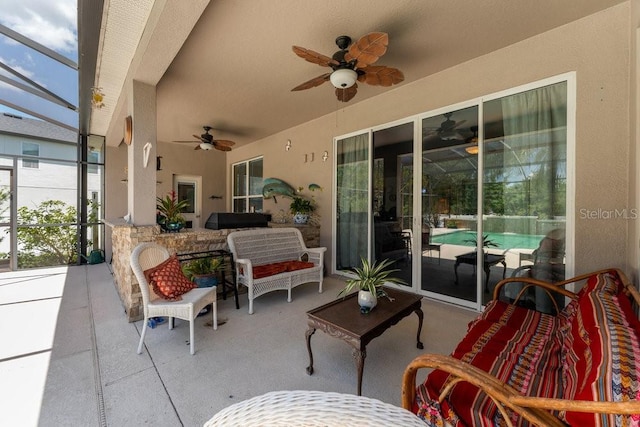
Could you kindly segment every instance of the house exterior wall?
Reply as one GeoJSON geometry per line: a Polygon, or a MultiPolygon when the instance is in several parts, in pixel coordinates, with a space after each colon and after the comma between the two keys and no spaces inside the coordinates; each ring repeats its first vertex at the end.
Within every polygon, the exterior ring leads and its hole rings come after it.
{"type": "MultiPolygon", "coordinates": [[[[313,193],[318,203],[321,226],[320,244],[329,248],[327,263],[332,262],[332,222],[333,138],[547,78],[569,72],[576,72],[576,105],[575,184],[573,221],[575,225],[575,240],[567,249],[575,255],[575,274],[606,267],[620,267],[627,271],[637,272],[638,220],[606,217],[587,218],[582,212],[624,210],[632,214],[638,203],[635,193],[637,186],[636,114],[631,114],[636,101],[636,54],[637,0],[631,0],[438,73],[359,102],[357,98],[332,113],[234,150],[226,154],[212,152],[194,156],[193,151],[175,144],[158,144],[158,155],[163,156],[163,171],[158,173],[157,195],[166,194],[171,185],[171,173],[202,174],[205,183],[203,212],[231,209],[231,164],[259,156],[264,156],[264,176],[281,178],[295,186],[305,186],[311,182],[321,185],[325,191],[313,193]],[[219,193],[224,184],[224,200],[209,201],[206,195],[219,193]],[[323,151],[329,151],[329,161],[321,161],[323,151]],[[284,149],[287,140],[293,141],[290,151],[284,149]]],[[[108,151],[109,170],[107,177],[107,219],[126,215],[126,195],[122,194],[123,184],[113,184],[121,179],[122,170],[113,170],[114,165],[126,165],[126,151],[111,147],[108,151]]],[[[288,207],[288,203],[265,200],[265,210],[274,214],[288,207]]],[[[300,102],[304,102],[304,93],[300,93],[300,102]]]]}
{"type": "MultiPolygon", "coordinates": [[[[78,183],[77,146],[75,142],[75,135],[71,134],[71,142],[68,138],[63,141],[55,139],[58,130],[56,126],[34,119],[22,119],[12,116],[8,118],[3,116],[0,132],[0,156],[22,156],[23,143],[30,143],[37,144],[39,148],[39,154],[38,167],[25,167],[24,159],[18,159],[16,168],[13,175],[17,185],[17,195],[14,199],[17,208],[26,207],[33,209],[43,202],[50,200],[59,200],[70,206],[76,207],[78,200],[78,183]],[[42,136],[32,136],[28,133],[35,128],[40,132],[42,136]],[[4,133],[7,121],[13,121],[8,128],[12,133],[4,133]],[[23,136],[17,134],[22,128],[26,132],[23,136]],[[52,139],[47,139],[43,136],[50,132],[52,139]],[[24,122],[24,129],[19,125],[24,122]],[[60,161],[47,159],[59,159],[60,161]]],[[[89,198],[94,192],[101,193],[103,168],[98,167],[95,173],[89,173],[87,181],[89,198]]],[[[10,238],[0,239],[0,253],[10,253],[10,238]]],[[[0,166],[13,167],[13,157],[1,157],[0,166]]],[[[0,180],[0,186],[6,187],[10,184],[8,178],[3,176],[0,180]]]]}
{"type": "MultiPolygon", "coordinates": [[[[295,186],[315,182],[326,190],[316,195],[321,221],[321,245],[331,249],[333,231],[331,227],[331,193],[333,172],[332,138],[385,123],[575,70],[577,83],[575,194],[575,244],[575,274],[606,267],[620,267],[626,270],[635,269],[637,262],[628,256],[628,236],[635,235],[638,222],[622,218],[587,219],[580,214],[586,210],[629,209],[632,170],[628,159],[635,140],[630,133],[631,27],[630,14],[631,4],[627,2],[443,71],[360,102],[356,98],[349,104],[328,115],[234,150],[227,155],[227,195],[231,190],[231,163],[264,155],[264,176],[281,178],[295,186]],[[322,163],[320,156],[326,149],[330,154],[330,160],[322,163]],[[314,153],[314,162],[304,162],[304,154],[314,153]],[[283,147],[289,138],[293,147],[287,152],[283,147]]],[[[287,205],[280,206],[267,199],[264,210],[276,213],[287,205]]],[[[230,209],[230,201],[225,199],[226,207],[230,209]]],[[[328,259],[333,259],[333,253],[329,250],[328,259]]]]}

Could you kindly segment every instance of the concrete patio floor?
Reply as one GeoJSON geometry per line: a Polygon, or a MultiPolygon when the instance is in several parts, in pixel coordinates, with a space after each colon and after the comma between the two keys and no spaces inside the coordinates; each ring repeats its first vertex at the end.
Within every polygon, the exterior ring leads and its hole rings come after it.
{"type": "MultiPolygon", "coordinates": [[[[349,346],[319,332],[313,336],[315,375],[305,375],[308,355],[304,341],[307,310],[334,299],[344,283],[338,278],[326,277],[322,295],[314,283],[295,288],[292,303],[286,303],[286,292],[274,292],[255,300],[255,315],[248,315],[246,295],[240,295],[240,309],[236,310],[232,298],[218,300],[218,318],[228,320],[215,331],[205,325],[209,316],[198,318],[196,328],[196,355],[189,355],[187,323],[177,321],[174,331],[168,331],[165,324],[149,330],[142,355],[135,354],[142,322],[128,323],[107,264],[51,268],[0,274],[0,403],[1,425],[14,426],[119,426],[149,424],[156,426],[199,426],[225,406],[273,390],[301,389],[355,393],[355,367],[349,346]]],[[[415,349],[416,316],[409,316],[368,345],[362,394],[396,405],[400,405],[400,381],[403,369],[412,358],[423,352],[449,353],[466,330],[466,324],[476,315],[471,311],[423,300],[425,323],[422,333],[425,350],[415,349]]]]}

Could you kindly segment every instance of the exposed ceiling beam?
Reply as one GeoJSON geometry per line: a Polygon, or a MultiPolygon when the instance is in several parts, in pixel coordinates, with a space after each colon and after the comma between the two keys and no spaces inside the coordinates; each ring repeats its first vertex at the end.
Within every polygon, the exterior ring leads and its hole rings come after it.
{"type": "Polygon", "coordinates": [[[91,89],[94,85],[99,42],[102,23],[104,0],[78,0],[78,30],[79,86],[79,132],[83,135],[88,135],[91,115],[91,89]]]}
{"type": "Polygon", "coordinates": [[[37,51],[42,54],[51,58],[75,70],[79,69],[78,66],[74,61],[31,39],[1,24],[0,25],[0,33],[17,41],[37,51]]]}

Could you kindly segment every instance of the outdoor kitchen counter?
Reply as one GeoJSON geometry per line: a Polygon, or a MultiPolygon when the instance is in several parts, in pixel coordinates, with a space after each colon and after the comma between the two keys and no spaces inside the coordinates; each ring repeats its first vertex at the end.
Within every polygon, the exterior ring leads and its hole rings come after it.
{"type": "Polygon", "coordinates": [[[142,298],[137,281],[130,267],[129,258],[132,251],[139,243],[148,242],[155,242],[168,248],[170,252],[187,253],[221,249],[227,250],[227,236],[233,229],[214,230],[202,228],[197,229],[183,230],[177,233],[161,233],[159,225],[136,226],[120,220],[104,222],[111,229],[112,251],[111,263],[116,287],[130,322],[143,319],[142,304],[142,298]]]}

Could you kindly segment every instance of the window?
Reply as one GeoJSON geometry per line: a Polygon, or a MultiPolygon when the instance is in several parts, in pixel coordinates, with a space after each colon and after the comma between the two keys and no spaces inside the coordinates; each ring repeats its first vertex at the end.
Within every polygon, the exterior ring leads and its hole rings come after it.
{"type": "MultiPolygon", "coordinates": [[[[39,156],[39,144],[27,142],[22,142],[22,155],[27,156],[39,156]]],[[[35,168],[35,169],[39,168],[39,160],[27,159],[22,159],[22,166],[25,168],[35,168]]]]}
{"type": "Polygon", "coordinates": [[[254,159],[239,163],[233,165],[232,170],[233,175],[232,179],[233,183],[233,202],[232,211],[240,213],[245,212],[262,212],[263,208],[262,188],[263,176],[263,159],[261,158],[254,159]]]}
{"type": "Polygon", "coordinates": [[[94,151],[89,151],[87,155],[87,159],[88,163],[87,168],[88,173],[92,174],[96,174],[98,173],[99,165],[96,163],[100,163],[100,152],[94,151]]]}

